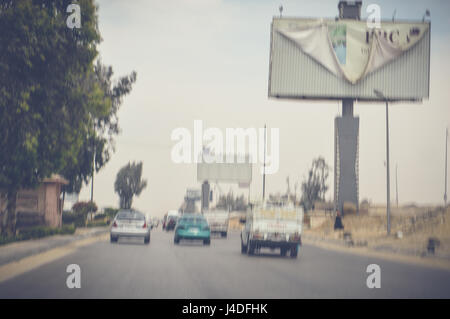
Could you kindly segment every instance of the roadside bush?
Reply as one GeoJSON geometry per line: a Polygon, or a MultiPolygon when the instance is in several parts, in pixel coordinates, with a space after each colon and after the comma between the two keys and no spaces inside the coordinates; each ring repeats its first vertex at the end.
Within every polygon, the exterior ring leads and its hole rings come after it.
{"type": "Polygon", "coordinates": [[[89,202],[91,201],[87,202],[78,202],[73,205],[72,210],[73,212],[78,213],[82,213],[86,214],[90,212],[96,212],[98,209],[97,204],[96,206],[95,202],[89,202]]]}
{"type": "Polygon", "coordinates": [[[94,220],[102,220],[106,218],[108,216],[104,213],[100,214],[98,214],[94,216],[94,220]]]}
{"type": "Polygon", "coordinates": [[[47,226],[38,226],[21,229],[16,236],[12,237],[0,237],[0,245],[8,244],[8,243],[25,240],[41,238],[54,235],[58,235],[73,234],[77,228],[73,225],[64,225],[60,228],[54,228],[47,226]]]}
{"type": "Polygon", "coordinates": [[[65,225],[60,228],[54,228],[46,226],[39,226],[27,228],[20,230],[18,235],[20,238],[20,240],[24,240],[40,238],[59,234],[63,235],[66,234],[73,234],[77,228],[73,225],[65,225]]]}
{"type": "Polygon", "coordinates": [[[89,222],[87,223],[87,227],[104,227],[109,225],[109,222],[108,221],[100,220],[99,221],[95,221],[89,222]]]}
{"type": "Polygon", "coordinates": [[[87,213],[82,213],[84,212],[79,213],[73,212],[66,212],[68,213],[63,213],[62,217],[62,221],[63,225],[73,225],[76,227],[84,227],[86,222],[87,213]]]}
{"type": "Polygon", "coordinates": [[[119,209],[113,208],[109,207],[111,208],[105,208],[104,210],[104,214],[108,216],[109,217],[111,218],[109,219],[113,219],[117,213],[118,213],[119,209]]]}

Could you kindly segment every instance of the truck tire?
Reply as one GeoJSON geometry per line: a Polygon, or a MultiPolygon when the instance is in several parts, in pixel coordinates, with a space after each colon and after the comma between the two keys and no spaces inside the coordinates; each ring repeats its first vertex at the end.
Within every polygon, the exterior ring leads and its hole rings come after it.
{"type": "Polygon", "coordinates": [[[246,254],[247,252],[247,246],[244,245],[242,239],[241,240],[241,252],[242,254],[246,254]]]}
{"type": "Polygon", "coordinates": [[[297,245],[291,248],[290,257],[293,258],[297,258],[298,254],[298,247],[297,245]]]}
{"type": "Polygon", "coordinates": [[[205,239],[203,243],[205,245],[210,245],[210,238],[206,239],[205,239]]]}
{"type": "Polygon", "coordinates": [[[256,244],[252,243],[253,242],[249,240],[248,242],[247,249],[248,247],[247,252],[247,254],[251,256],[252,255],[254,255],[255,251],[255,245],[256,244]]]}

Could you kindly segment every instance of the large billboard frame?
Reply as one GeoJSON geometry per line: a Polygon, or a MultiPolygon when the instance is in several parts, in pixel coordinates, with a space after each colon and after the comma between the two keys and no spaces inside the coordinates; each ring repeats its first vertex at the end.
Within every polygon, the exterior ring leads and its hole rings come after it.
{"type": "MultiPolygon", "coordinates": [[[[323,101],[331,100],[335,101],[340,100],[349,99],[357,101],[370,102],[376,102],[378,103],[382,101],[397,102],[412,102],[421,103],[425,99],[429,99],[430,89],[430,62],[431,40],[431,21],[397,20],[393,21],[387,20],[382,20],[380,24],[386,23],[393,24],[428,24],[428,29],[423,37],[428,37],[420,41],[427,41],[426,64],[427,74],[425,79],[426,85],[426,93],[419,97],[398,97],[388,96],[384,98],[371,94],[371,96],[363,96],[363,94],[340,95],[326,94],[321,95],[301,94],[279,94],[272,92],[274,60],[274,22],[280,20],[296,20],[300,21],[315,20],[320,20],[316,18],[300,17],[273,17],[270,34],[270,55],[269,70],[268,93],[269,98],[288,100],[300,100],[323,101]]],[[[397,61],[393,60],[374,72],[374,73],[383,71],[383,68],[388,68],[397,61]]],[[[353,21],[355,20],[329,18],[321,20],[325,21],[353,21]]],[[[373,87],[372,89],[383,91],[383,87],[373,87]]],[[[366,80],[364,79],[354,85],[356,87],[366,80]]],[[[328,72],[321,64],[316,62],[322,69],[328,72]]],[[[396,59],[401,59],[406,52],[404,53],[396,59]]],[[[338,79],[338,81],[347,81],[344,79],[338,79]]],[[[336,76],[330,73],[329,75],[337,78],[336,76]]],[[[415,44],[410,50],[414,50],[415,44]]],[[[312,59],[309,55],[308,59],[312,59]]],[[[300,70],[298,74],[302,74],[300,70]]],[[[360,21],[362,23],[366,22],[360,21]]]]}

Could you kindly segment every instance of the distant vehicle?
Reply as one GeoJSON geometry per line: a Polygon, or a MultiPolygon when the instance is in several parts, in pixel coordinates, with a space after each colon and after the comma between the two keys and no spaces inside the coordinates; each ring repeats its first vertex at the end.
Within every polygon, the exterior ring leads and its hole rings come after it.
{"type": "Polygon", "coordinates": [[[211,211],[205,211],[203,215],[206,219],[207,220],[210,227],[210,230],[212,234],[219,234],[223,237],[227,237],[229,221],[229,212],[225,210],[215,210],[211,211]]]}
{"type": "Polygon", "coordinates": [[[174,230],[179,217],[179,215],[178,211],[172,210],[170,211],[168,211],[166,220],[165,225],[165,230],[168,231],[174,230]]]}
{"type": "Polygon", "coordinates": [[[202,240],[204,245],[210,245],[210,229],[207,220],[200,214],[183,214],[178,221],[175,230],[174,239],[174,243],[177,244],[183,239],[202,240]]]}
{"type": "Polygon", "coordinates": [[[241,233],[241,252],[244,254],[252,255],[257,251],[264,247],[274,249],[279,248],[281,256],[285,256],[289,250],[291,258],[297,258],[299,247],[301,244],[301,238],[303,218],[303,209],[295,207],[290,207],[270,206],[268,205],[264,207],[256,207],[248,211],[246,217],[245,226],[241,233]]]}
{"type": "Polygon", "coordinates": [[[148,228],[149,226],[151,230],[152,228],[153,230],[154,225],[152,221],[153,220],[151,216],[148,214],[145,215],[145,216],[148,228]]]}
{"type": "Polygon", "coordinates": [[[165,214],[162,220],[162,229],[165,230],[167,219],[167,214],[165,214]]]}
{"type": "Polygon", "coordinates": [[[151,218],[153,228],[157,228],[159,225],[159,219],[156,217],[152,217],[154,218],[151,218]]]}
{"type": "Polygon", "coordinates": [[[110,234],[110,242],[117,242],[120,237],[140,237],[144,238],[144,243],[149,245],[150,239],[150,228],[148,224],[145,215],[137,211],[129,209],[130,210],[120,210],[115,217],[112,223],[110,234]]]}

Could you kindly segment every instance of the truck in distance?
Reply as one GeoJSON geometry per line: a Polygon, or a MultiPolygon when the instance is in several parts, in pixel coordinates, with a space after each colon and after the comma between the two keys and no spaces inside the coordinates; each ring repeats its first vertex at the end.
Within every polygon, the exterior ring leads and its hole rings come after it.
{"type": "Polygon", "coordinates": [[[297,258],[299,248],[301,244],[301,238],[303,218],[303,210],[301,207],[287,206],[278,206],[267,204],[254,207],[248,210],[245,221],[245,225],[241,233],[241,252],[244,254],[253,255],[262,248],[280,249],[281,256],[285,256],[289,251],[292,258],[297,258]]]}
{"type": "Polygon", "coordinates": [[[204,211],[203,214],[207,221],[210,227],[211,234],[220,234],[222,238],[223,237],[227,237],[229,221],[229,212],[225,210],[213,210],[209,211],[204,211]]]}

